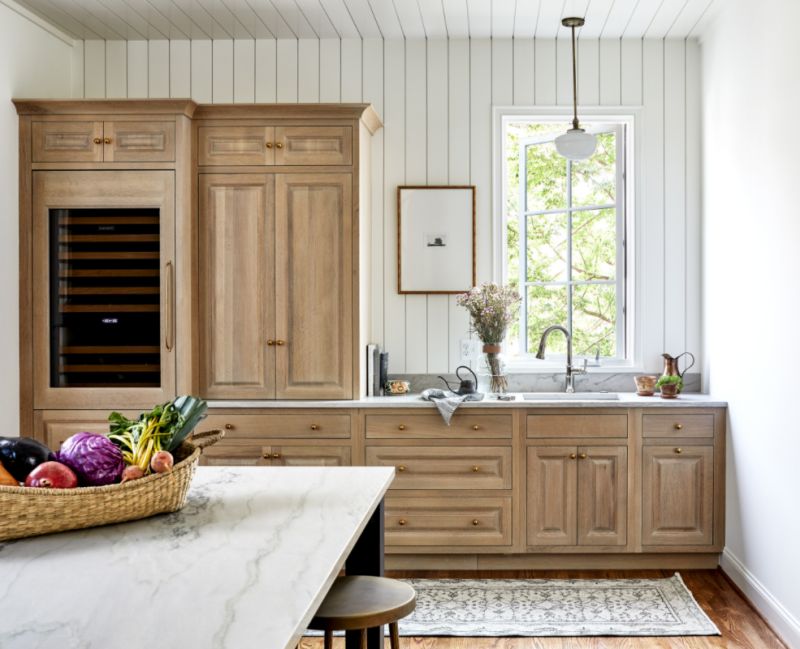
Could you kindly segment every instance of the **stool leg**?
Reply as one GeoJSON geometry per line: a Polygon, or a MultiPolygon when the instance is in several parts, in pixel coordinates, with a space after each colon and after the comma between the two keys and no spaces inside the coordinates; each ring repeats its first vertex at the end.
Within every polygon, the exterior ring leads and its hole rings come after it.
{"type": "Polygon", "coordinates": [[[360,649],[368,649],[367,640],[367,629],[361,629],[360,632],[360,649]]]}
{"type": "Polygon", "coordinates": [[[390,645],[391,649],[400,649],[399,636],[398,622],[394,621],[389,624],[390,634],[390,645]]]}
{"type": "Polygon", "coordinates": [[[324,633],[324,649],[333,649],[333,630],[327,628],[324,633]]]}

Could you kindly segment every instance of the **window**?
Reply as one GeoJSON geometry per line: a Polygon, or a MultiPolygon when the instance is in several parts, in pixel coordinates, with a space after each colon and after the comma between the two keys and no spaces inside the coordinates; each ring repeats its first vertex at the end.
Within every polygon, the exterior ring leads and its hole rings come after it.
{"type": "MultiPolygon", "coordinates": [[[[625,173],[627,123],[587,122],[583,126],[597,135],[598,145],[595,153],[589,160],[572,162],[559,156],[553,140],[565,130],[565,119],[537,120],[507,117],[503,121],[503,164],[504,282],[516,286],[523,298],[518,321],[509,332],[509,347],[522,358],[535,353],[542,333],[549,325],[562,324],[572,333],[574,355],[621,363],[627,358],[625,270],[626,266],[625,173]]],[[[548,357],[567,352],[564,337],[555,335],[548,342],[548,357]]]]}

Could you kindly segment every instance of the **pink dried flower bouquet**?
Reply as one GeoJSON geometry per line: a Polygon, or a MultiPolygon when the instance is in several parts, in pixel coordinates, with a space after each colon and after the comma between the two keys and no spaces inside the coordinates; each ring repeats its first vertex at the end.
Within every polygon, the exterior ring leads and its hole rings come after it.
{"type": "Polygon", "coordinates": [[[521,300],[519,293],[512,287],[498,285],[494,283],[485,283],[480,286],[472,288],[469,292],[458,295],[456,299],[458,305],[465,307],[471,316],[471,327],[484,344],[499,344],[504,340],[507,329],[515,317],[517,307],[521,300]]]}

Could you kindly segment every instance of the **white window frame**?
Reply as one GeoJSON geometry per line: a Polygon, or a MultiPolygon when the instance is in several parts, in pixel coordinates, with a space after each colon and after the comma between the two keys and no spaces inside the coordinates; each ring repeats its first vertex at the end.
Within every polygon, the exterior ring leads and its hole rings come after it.
{"type": "MultiPolygon", "coordinates": [[[[613,359],[601,359],[601,365],[593,368],[594,358],[588,357],[590,371],[639,370],[641,354],[639,341],[636,332],[640,330],[641,314],[637,297],[638,286],[635,269],[639,267],[636,222],[638,212],[636,186],[640,175],[638,166],[636,125],[640,120],[640,108],[596,108],[581,109],[580,114],[587,123],[620,124],[624,129],[624,159],[622,184],[625,194],[617,197],[617,217],[622,220],[622,227],[618,228],[617,271],[623,277],[624,295],[618,295],[618,314],[625,307],[617,326],[618,346],[625,354],[613,359]]],[[[565,131],[571,120],[571,113],[568,107],[494,107],[493,112],[493,204],[495,217],[493,221],[493,282],[507,283],[506,216],[518,219],[518,215],[505,215],[504,199],[507,186],[505,158],[505,125],[509,122],[551,122],[563,124],[565,131]]],[[[563,355],[549,354],[545,361],[535,359],[532,352],[538,341],[529,341],[529,353],[525,355],[516,354],[511,349],[506,359],[509,369],[518,372],[550,372],[563,369],[563,355]]]]}

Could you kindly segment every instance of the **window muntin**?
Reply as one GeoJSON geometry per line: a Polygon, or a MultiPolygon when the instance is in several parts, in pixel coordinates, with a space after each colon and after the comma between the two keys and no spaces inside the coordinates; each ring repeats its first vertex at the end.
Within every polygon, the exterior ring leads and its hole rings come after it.
{"type": "MultiPolygon", "coordinates": [[[[505,281],[522,289],[523,301],[518,322],[510,328],[509,341],[521,357],[532,354],[544,329],[551,324],[562,324],[572,331],[575,354],[608,360],[621,361],[626,357],[625,330],[625,138],[625,124],[589,123],[583,126],[598,135],[598,149],[591,159],[575,162],[565,160],[555,150],[553,141],[563,130],[562,122],[520,120],[505,121],[503,133],[505,236],[505,281]]],[[[548,343],[549,356],[567,351],[563,337],[554,337],[548,343]]]]}

